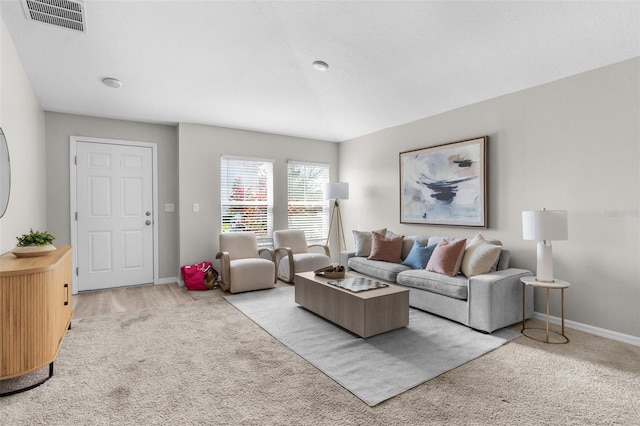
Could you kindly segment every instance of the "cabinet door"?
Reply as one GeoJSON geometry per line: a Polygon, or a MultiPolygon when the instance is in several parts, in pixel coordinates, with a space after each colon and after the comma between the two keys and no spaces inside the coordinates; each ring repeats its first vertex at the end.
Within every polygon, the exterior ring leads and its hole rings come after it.
{"type": "Polygon", "coordinates": [[[58,327],[55,319],[57,314],[53,301],[55,297],[54,288],[50,280],[53,271],[49,271],[16,277],[4,283],[3,288],[11,290],[3,295],[5,308],[2,335],[2,370],[0,376],[7,378],[26,373],[42,367],[51,362],[54,358],[59,346],[58,327]]]}
{"type": "Polygon", "coordinates": [[[0,380],[18,376],[45,366],[55,359],[70,321],[72,312],[71,289],[71,251],[69,247],[62,247],[52,254],[28,260],[17,259],[11,254],[0,256],[0,380]]]}
{"type": "Polygon", "coordinates": [[[55,336],[56,354],[65,335],[71,320],[72,311],[71,266],[71,256],[67,255],[61,262],[58,268],[54,270],[50,281],[51,301],[51,320],[54,328],[52,332],[55,336]]]}

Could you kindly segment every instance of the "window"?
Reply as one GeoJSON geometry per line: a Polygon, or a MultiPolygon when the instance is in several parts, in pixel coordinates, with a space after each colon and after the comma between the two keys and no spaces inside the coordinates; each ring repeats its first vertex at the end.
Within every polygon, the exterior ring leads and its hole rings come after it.
{"type": "Polygon", "coordinates": [[[324,185],[329,182],[329,165],[325,164],[296,162],[290,161],[288,165],[288,229],[304,230],[308,242],[320,242],[326,239],[328,228],[328,203],[324,199],[324,185]]]}
{"type": "Polygon", "coordinates": [[[259,245],[272,245],[273,215],[273,161],[269,160],[222,156],[221,161],[221,226],[222,232],[244,231],[252,231],[256,233],[259,245]]]}

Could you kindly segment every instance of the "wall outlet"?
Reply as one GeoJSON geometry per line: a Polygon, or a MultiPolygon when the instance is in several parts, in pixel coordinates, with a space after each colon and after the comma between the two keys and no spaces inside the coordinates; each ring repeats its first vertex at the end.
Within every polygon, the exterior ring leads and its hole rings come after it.
{"type": "Polygon", "coordinates": [[[199,212],[199,204],[197,203],[193,203],[192,210],[195,213],[199,212]]]}

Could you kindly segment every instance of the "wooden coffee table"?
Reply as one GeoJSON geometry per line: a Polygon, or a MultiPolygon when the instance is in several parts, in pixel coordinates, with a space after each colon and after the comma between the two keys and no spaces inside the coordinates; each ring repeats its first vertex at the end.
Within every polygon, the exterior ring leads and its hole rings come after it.
{"type": "MultiPolygon", "coordinates": [[[[295,274],[295,302],[307,309],[340,326],[364,338],[409,325],[409,290],[392,284],[387,287],[358,292],[353,292],[327,283],[329,279],[315,275],[313,271],[295,274]]],[[[355,275],[345,274],[345,278],[357,278],[355,275]]]]}

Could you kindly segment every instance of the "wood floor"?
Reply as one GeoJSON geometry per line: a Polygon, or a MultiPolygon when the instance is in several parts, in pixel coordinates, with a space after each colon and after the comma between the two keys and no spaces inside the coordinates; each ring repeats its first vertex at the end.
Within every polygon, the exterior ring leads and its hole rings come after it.
{"type": "Polygon", "coordinates": [[[135,310],[173,306],[193,302],[194,298],[185,288],[174,283],[170,284],[138,286],[114,289],[83,292],[73,296],[73,319],[112,313],[117,313],[135,310]]]}

